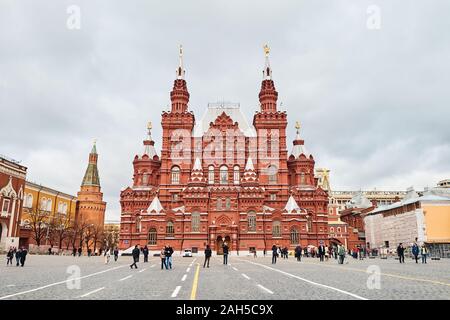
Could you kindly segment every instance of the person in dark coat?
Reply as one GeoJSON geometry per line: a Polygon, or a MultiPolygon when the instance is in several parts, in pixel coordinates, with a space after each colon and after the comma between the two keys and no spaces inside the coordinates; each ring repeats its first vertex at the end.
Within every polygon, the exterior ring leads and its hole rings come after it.
{"type": "Polygon", "coordinates": [[[119,251],[117,247],[114,249],[113,255],[114,253],[114,261],[117,262],[119,253],[119,251]]]}
{"type": "Polygon", "coordinates": [[[205,258],[203,268],[205,268],[206,263],[207,265],[208,269],[209,268],[209,264],[211,256],[212,256],[212,250],[211,250],[209,245],[207,245],[204,252],[205,256],[205,258]]]}
{"type": "Polygon", "coordinates": [[[78,256],[80,257],[82,253],[82,249],[80,246],[78,249],[78,256]]]}
{"type": "Polygon", "coordinates": [[[25,262],[28,251],[23,247],[22,246],[22,250],[20,256],[20,261],[21,267],[24,267],[25,262]]]}
{"type": "Polygon", "coordinates": [[[418,263],[418,258],[420,250],[419,249],[419,245],[418,247],[417,243],[414,243],[412,247],[412,253],[415,259],[416,263],[418,263]]]}
{"type": "Polygon", "coordinates": [[[399,246],[397,248],[397,253],[399,257],[399,261],[400,263],[404,263],[404,250],[405,250],[402,244],[403,243],[399,243],[399,246]]]}
{"type": "Polygon", "coordinates": [[[322,243],[320,246],[319,244],[318,250],[318,254],[321,262],[324,261],[325,251],[326,250],[324,245],[322,243]]]}
{"type": "Polygon", "coordinates": [[[165,254],[166,264],[166,268],[171,269],[172,269],[172,259],[173,249],[170,245],[166,245],[165,248],[165,254]]]}
{"type": "Polygon", "coordinates": [[[14,256],[14,252],[12,248],[10,248],[7,254],[7,267],[10,263],[12,266],[12,261],[14,256]]]}
{"type": "Polygon", "coordinates": [[[149,249],[148,249],[147,245],[145,245],[142,251],[144,256],[144,263],[148,262],[149,249]]]}
{"type": "Polygon", "coordinates": [[[17,268],[20,264],[21,257],[22,251],[23,250],[19,248],[15,253],[16,263],[17,268]]]}
{"type": "Polygon", "coordinates": [[[295,256],[297,259],[297,261],[301,261],[302,249],[300,245],[298,245],[295,249],[295,256]]]}
{"type": "Polygon", "coordinates": [[[136,269],[138,268],[136,263],[139,262],[140,248],[139,250],[138,245],[135,245],[135,247],[132,252],[133,262],[134,263],[130,265],[130,268],[133,268],[133,265],[136,269]]]}
{"type": "Polygon", "coordinates": [[[272,264],[276,264],[278,253],[278,249],[275,244],[272,247],[272,264]]]}
{"type": "Polygon", "coordinates": [[[72,254],[75,258],[76,256],[77,251],[75,247],[73,247],[73,248],[72,254]]]}
{"type": "Polygon", "coordinates": [[[227,265],[228,260],[229,248],[227,245],[227,243],[224,243],[223,246],[223,264],[227,265]]]}

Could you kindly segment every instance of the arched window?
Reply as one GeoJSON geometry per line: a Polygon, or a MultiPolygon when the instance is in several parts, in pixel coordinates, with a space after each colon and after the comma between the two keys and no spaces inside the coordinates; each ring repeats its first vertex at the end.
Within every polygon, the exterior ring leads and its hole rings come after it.
{"type": "Polygon", "coordinates": [[[250,211],[247,215],[248,225],[248,231],[256,231],[256,213],[254,211],[250,211]]]}
{"type": "Polygon", "coordinates": [[[191,231],[194,232],[199,232],[200,230],[200,213],[196,212],[193,212],[191,216],[191,231]]]}
{"type": "Polygon", "coordinates": [[[28,208],[32,208],[33,199],[33,195],[32,194],[28,194],[26,198],[26,207],[28,208]]]}
{"type": "Polygon", "coordinates": [[[234,171],[233,176],[234,184],[239,184],[240,182],[240,170],[239,166],[234,166],[234,171]]]}
{"type": "Polygon", "coordinates": [[[62,213],[65,214],[67,213],[67,203],[65,203],[63,204],[62,213]]]}
{"type": "Polygon", "coordinates": [[[297,229],[297,227],[296,229],[295,227],[291,229],[290,236],[290,243],[294,245],[299,243],[299,233],[297,229]]]}
{"type": "Polygon", "coordinates": [[[339,226],[337,229],[338,234],[339,233],[341,232],[341,228],[339,226]]]}
{"type": "Polygon", "coordinates": [[[47,206],[47,200],[45,197],[41,199],[40,208],[40,210],[45,211],[47,206]]]}
{"type": "Polygon", "coordinates": [[[223,199],[219,198],[217,200],[217,210],[222,210],[222,200],[223,199]]]}
{"type": "Polygon", "coordinates": [[[148,244],[151,245],[156,245],[157,243],[157,232],[155,228],[151,228],[149,231],[148,236],[148,244]]]}
{"type": "Polygon", "coordinates": [[[220,184],[228,184],[228,168],[225,166],[221,166],[220,169],[220,184]]]}
{"type": "Polygon", "coordinates": [[[225,205],[227,210],[230,210],[231,208],[231,200],[228,196],[226,199],[226,203],[225,205]]]}
{"type": "Polygon", "coordinates": [[[276,184],[278,181],[278,168],[276,166],[272,165],[268,167],[268,176],[269,184],[276,184]]]}
{"type": "Polygon", "coordinates": [[[272,236],[275,237],[281,237],[281,225],[280,221],[273,221],[272,232],[272,236]]]}
{"type": "Polygon", "coordinates": [[[143,173],[143,177],[142,179],[143,185],[147,185],[148,183],[148,177],[149,177],[147,172],[145,172],[143,173]]]}
{"type": "Polygon", "coordinates": [[[330,233],[334,233],[334,227],[330,227],[330,233]]]}
{"type": "Polygon", "coordinates": [[[168,221],[166,228],[166,237],[174,237],[174,225],[172,221],[168,221]]]}
{"type": "Polygon", "coordinates": [[[52,209],[52,201],[53,200],[49,199],[47,201],[46,207],[46,211],[51,211],[52,209]]]}
{"type": "Polygon", "coordinates": [[[180,182],[180,168],[176,166],[174,166],[171,171],[171,183],[174,184],[179,184],[180,182]]]}
{"type": "Polygon", "coordinates": [[[215,177],[214,166],[210,165],[208,168],[208,183],[210,184],[214,184],[215,177]]]}

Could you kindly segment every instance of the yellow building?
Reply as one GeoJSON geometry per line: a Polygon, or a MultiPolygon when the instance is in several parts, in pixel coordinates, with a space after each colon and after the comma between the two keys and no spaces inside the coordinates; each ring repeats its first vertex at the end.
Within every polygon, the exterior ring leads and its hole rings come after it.
{"type": "MultiPolygon", "coordinates": [[[[21,227],[20,237],[22,242],[26,245],[30,245],[30,250],[37,241],[36,238],[39,238],[40,244],[49,246],[53,244],[56,248],[60,246],[57,240],[49,237],[48,232],[44,231],[41,235],[36,231],[38,227],[31,227],[33,223],[38,224],[40,221],[46,224],[52,223],[66,226],[74,221],[76,217],[77,197],[40,185],[27,181],[25,187],[23,202],[23,206],[20,223],[21,227]]],[[[46,229],[44,225],[41,229],[46,229]]],[[[63,243],[61,247],[65,246],[63,243]]]]}

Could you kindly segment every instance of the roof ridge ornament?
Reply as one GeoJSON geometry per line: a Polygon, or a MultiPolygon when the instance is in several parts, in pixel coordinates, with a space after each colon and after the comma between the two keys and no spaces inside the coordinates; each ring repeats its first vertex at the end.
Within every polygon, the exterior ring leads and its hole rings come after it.
{"type": "Polygon", "coordinates": [[[179,65],[176,72],[177,78],[178,79],[184,79],[185,71],[183,65],[183,48],[181,44],[179,46],[179,65]]]}
{"type": "Polygon", "coordinates": [[[271,80],[272,78],[272,70],[271,70],[269,58],[270,48],[267,43],[263,46],[265,57],[265,67],[263,71],[263,79],[267,80],[271,80]]]}

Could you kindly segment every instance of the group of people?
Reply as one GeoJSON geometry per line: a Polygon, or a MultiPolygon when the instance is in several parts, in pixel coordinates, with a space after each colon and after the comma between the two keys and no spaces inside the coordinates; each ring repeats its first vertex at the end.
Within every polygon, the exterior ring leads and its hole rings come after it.
{"type": "Polygon", "coordinates": [[[161,261],[161,270],[165,268],[166,270],[171,269],[172,269],[173,260],[172,257],[174,251],[172,247],[170,245],[166,245],[165,247],[161,249],[160,255],[161,261]]]}
{"type": "Polygon", "coordinates": [[[7,256],[7,266],[9,265],[13,266],[13,260],[15,257],[16,261],[16,266],[19,266],[24,267],[25,262],[28,252],[26,248],[24,247],[18,249],[14,247],[10,247],[10,248],[7,253],[6,258],[7,256]]]}
{"type": "MultiPolygon", "coordinates": [[[[416,263],[418,263],[419,258],[419,254],[420,254],[422,262],[422,264],[426,264],[427,262],[428,249],[426,248],[425,244],[419,247],[419,245],[415,242],[414,242],[411,248],[411,252],[413,256],[416,263]]],[[[401,263],[405,263],[405,251],[406,249],[401,242],[398,246],[397,249],[397,254],[399,258],[399,262],[401,263]]]]}

